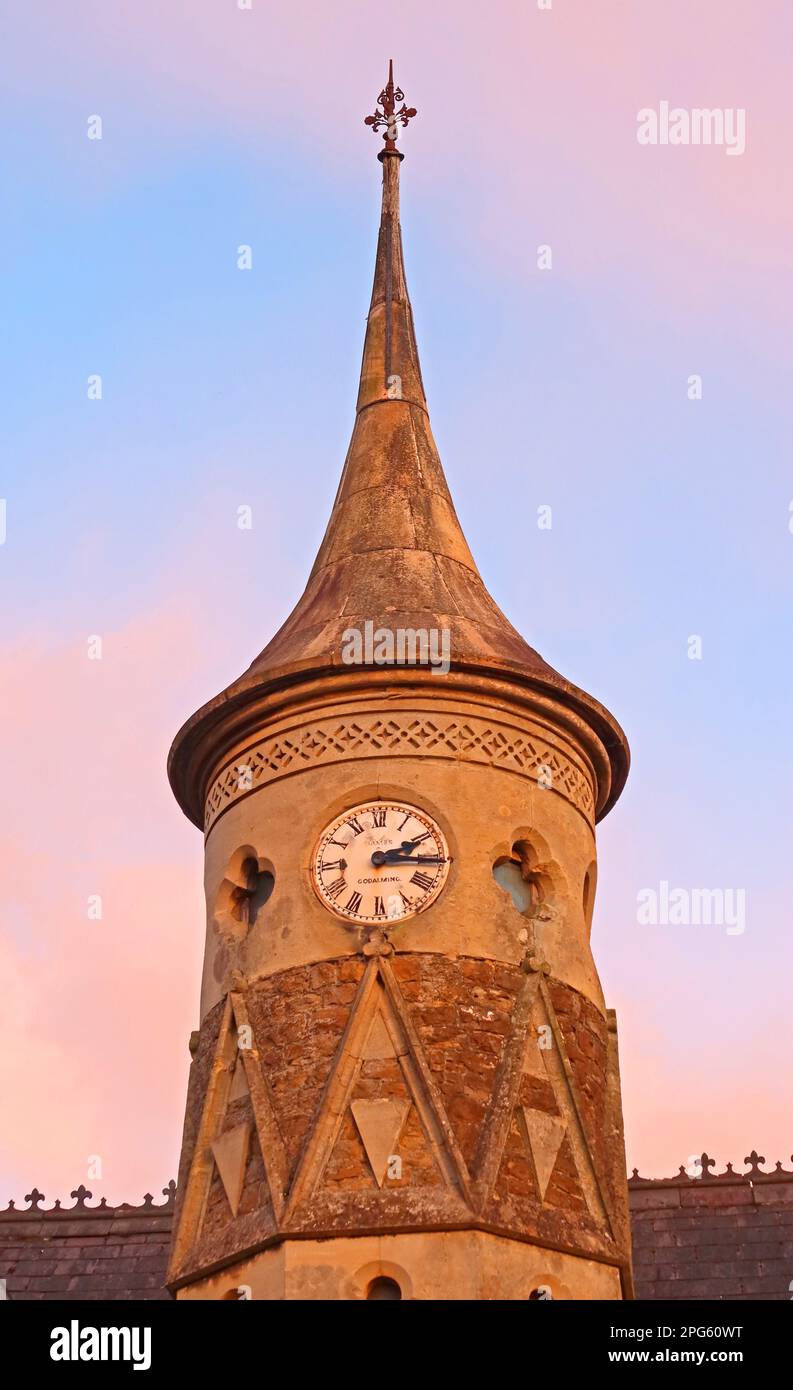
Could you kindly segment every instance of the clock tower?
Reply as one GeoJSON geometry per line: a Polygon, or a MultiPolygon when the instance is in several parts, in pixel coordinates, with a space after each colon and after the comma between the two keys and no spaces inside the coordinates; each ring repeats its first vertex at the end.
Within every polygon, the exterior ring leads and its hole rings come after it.
{"type": "Polygon", "coordinates": [[[353,433],[328,527],[301,600],[245,674],[188,720],[172,745],[168,774],[182,810],[205,833],[206,944],[198,1032],[194,1033],[169,1280],[178,1299],[617,1299],[631,1296],[630,1245],[615,1017],[605,1004],[589,941],[597,875],[595,826],[620,796],[630,761],[625,737],[610,712],[547,665],[506,620],[483,583],[458,521],[430,427],[404,270],[399,214],[399,130],[413,115],[391,72],[369,126],[382,131],[382,212],[353,433]]]}

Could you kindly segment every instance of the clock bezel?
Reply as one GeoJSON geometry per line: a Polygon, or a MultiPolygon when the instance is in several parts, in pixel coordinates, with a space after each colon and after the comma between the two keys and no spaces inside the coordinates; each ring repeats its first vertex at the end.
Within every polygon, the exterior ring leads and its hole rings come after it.
{"type": "Polygon", "coordinates": [[[416,918],[435,904],[445,889],[453,862],[447,836],[436,815],[411,801],[398,796],[384,796],[380,795],[345,807],[330,820],[316,839],[310,865],[310,878],[315,895],[326,910],[349,927],[369,930],[378,927],[391,929],[416,918]],[[328,898],[320,885],[319,868],[323,848],[336,831],[351,818],[359,813],[370,812],[377,807],[391,808],[412,814],[437,837],[443,850],[445,863],[439,867],[439,874],[432,887],[413,909],[394,916],[355,915],[347,912],[328,898]]]}

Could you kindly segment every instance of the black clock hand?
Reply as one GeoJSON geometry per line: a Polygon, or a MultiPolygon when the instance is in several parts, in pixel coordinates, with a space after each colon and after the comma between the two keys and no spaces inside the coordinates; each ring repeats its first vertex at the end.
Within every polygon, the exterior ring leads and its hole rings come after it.
{"type": "Polygon", "coordinates": [[[447,861],[440,856],[422,855],[403,855],[395,852],[387,857],[386,863],[433,864],[442,864],[447,861]]]}
{"type": "Polygon", "coordinates": [[[440,856],[422,855],[411,855],[395,849],[387,851],[374,851],[371,857],[371,862],[374,867],[379,867],[386,864],[396,864],[400,863],[415,864],[442,864],[447,861],[440,856]]]}

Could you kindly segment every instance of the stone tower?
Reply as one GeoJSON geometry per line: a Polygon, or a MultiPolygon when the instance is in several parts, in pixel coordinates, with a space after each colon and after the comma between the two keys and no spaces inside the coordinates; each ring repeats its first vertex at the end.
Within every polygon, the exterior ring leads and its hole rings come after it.
{"type": "Polygon", "coordinates": [[[608,710],[550,668],[510,625],[486,590],[459,525],[430,427],[404,270],[400,227],[397,128],[413,115],[391,75],[370,125],[384,128],[382,213],[354,428],[331,517],[304,594],[286,622],[241,678],[196,713],[177,734],[168,764],[172,787],[185,814],[205,832],[206,941],[199,1032],[194,1034],[169,1282],[178,1297],[288,1299],[620,1298],[630,1295],[630,1246],[615,1018],[606,1008],[589,941],[596,882],[595,824],[617,800],[629,769],[626,739],[608,710]]]}

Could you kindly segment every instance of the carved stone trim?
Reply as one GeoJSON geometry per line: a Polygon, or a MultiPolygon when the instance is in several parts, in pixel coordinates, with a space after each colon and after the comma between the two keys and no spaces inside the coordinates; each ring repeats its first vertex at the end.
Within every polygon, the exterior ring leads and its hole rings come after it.
{"type": "Polygon", "coordinates": [[[564,796],[592,825],[594,817],[594,792],[591,778],[583,766],[545,738],[499,719],[438,712],[392,711],[330,716],[268,735],[237,754],[222,768],[209,787],[205,807],[205,834],[232,804],[278,778],[327,763],[387,756],[427,756],[485,764],[534,780],[549,776],[552,790],[564,796]]]}

